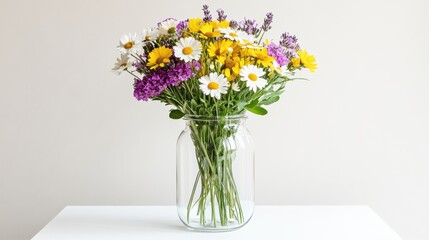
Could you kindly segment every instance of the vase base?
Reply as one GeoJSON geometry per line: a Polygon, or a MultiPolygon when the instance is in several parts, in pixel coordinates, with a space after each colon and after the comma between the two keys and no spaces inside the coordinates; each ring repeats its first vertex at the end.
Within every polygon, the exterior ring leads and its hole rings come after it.
{"type": "Polygon", "coordinates": [[[225,232],[234,231],[239,229],[246,225],[250,219],[250,217],[247,222],[242,223],[238,223],[234,221],[232,221],[226,226],[221,226],[220,222],[219,221],[215,227],[213,223],[212,223],[202,226],[199,221],[192,221],[188,223],[182,221],[185,226],[190,230],[197,232],[225,232]]]}

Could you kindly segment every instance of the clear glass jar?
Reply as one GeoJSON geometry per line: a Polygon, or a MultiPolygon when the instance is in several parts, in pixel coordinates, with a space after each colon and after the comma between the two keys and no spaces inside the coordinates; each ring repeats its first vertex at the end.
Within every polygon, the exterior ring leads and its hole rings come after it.
{"type": "Polygon", "coordinates": [[[229,231],[242,227],[251,219],[254,209],[254,145],[249,132],[245,126],[246,115],[235,115],[222,117],[185,116],[186,126],[180,135],[177,142],[176,189],[176,199],[178,215],[182,222],[190,229],[201,231],[229,231]]]}

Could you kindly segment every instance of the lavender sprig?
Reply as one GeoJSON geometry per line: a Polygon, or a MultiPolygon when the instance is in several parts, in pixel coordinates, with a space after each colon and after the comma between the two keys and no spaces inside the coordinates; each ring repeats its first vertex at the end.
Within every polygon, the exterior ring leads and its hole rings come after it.
{"type": "Polygon", "coordinates": [[[203,21],[207,22],[212,20],[212,17],[210,12],[209,9],[208,5],[203,5],[203,9],[202,9],[204,13],[204,16],[203,21]]]}
{"type": "Polygon", "coordinates": [[[220,22],[226,20],[227,15],[224,14],[224,10],[220,9],[217,10],[218,16],[217,20],[220,22]]]}
{"type": "Polygon", "coordinates": [[[262,28],[263,31],[267,31],[271,29],[271,24],[273,21],[273,14],[271,13],[267,13],[263,23],[262,28]]]}
{"type": "Polygon", "coordinates": [[[299,50],[298,40],[296,36],[291,34],[287,32],[286,32],[281,35],[279,43],[280,45],[285,47],[286,48],[290,49],[299,50]]]}

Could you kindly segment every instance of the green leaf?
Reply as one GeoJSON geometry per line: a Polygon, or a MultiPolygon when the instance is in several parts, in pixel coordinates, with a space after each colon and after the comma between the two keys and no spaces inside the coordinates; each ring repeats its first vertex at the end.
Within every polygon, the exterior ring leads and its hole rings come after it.
{"type": "Polygon", "coordinates": [[[265,115],[269,112],[264,108],[259,106],[255,106],[251,108],[250,108],[246,106],[245,109],[248,110],[248,111],[258,115],[265,115]]]}
{"type": "Polygon", "coordinates": [[[185,114],[180,111],[176,109],[172,110],[170,110],[169,117],[172,119],[181,119],[184,115],[185,114]]]}
{"type": "Polygon", "coordinates": [[[245,106],[246,110],[248,108],[252,108],[258,105],[258,99],[256,99],[254,100],[248,104],[246,105],[245,106]]]}
{"type": "Polygon", "coordinates": [[[237,103],[237,107],[240,112],[247,104],[248,103],[244,101],[240,101],[237,103]]]}
{"type": "Polygon", "coordinates": [[[278,101],[280,98],[279,96],[275,96],[273,97],[272,97],[265,99],[259,103],[262,105],[269,105],[274,103],[278,101]]]}

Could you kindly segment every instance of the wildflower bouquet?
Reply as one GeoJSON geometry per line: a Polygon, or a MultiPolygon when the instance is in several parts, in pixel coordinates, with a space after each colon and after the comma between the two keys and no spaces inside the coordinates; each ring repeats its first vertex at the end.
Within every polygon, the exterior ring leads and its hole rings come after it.
{"type": "Polygon", "coordinates": [[[137,33],[125,35],[121,38],[118,48],[121,54],[113,70],[119,73],[126,72],[134,77],[134,97],[138,100],[156,100],[173,107],[169,115],[172,119],[179,119],[185,116],[197,116],[214,117],[221,120],[216,125],[197,122],[191,122],[191,129],[199,171],[195,180],[194,190],[189,198],[188,211],[188,222],[191,208],[197,206],[201,224],[206,225],[206,204],[210,205],[212,210],[218,213],[211,212],[211,224],[225,226],[232,220],[239,223],[244,221],[243,213],[240,205],[238,191],[234,182],[231,166],[226,165],[226,155],[233,160],[235,152],[226,148],[222,140],[235,134],[236,128],[226,128],[227,120],[222,121],[227,116],[244,114],[246,111],[261,115],[268,114],[264,106],[278,101],[288,81],[292,80],[296,71],[306,68],[312,72],[316,69],[315,58],[299,46],[296,37],[286,32],[281,35],[278,43],[264,39],[264,33],[271,29],[273,14],[268,12],[260,28],[254,20],[245,19],[241,21],[228,20],[222,9],[217,10],[217,19],[213,19],[206,4],[203,8],[204,18],[191,18],[181,21],[170,18],[158,23],[156,27],[137,33]],[[232,173],[222,175],[219,169],[226,169],[232,173]],[[195,191],[198,184],[200,193],[197,198],[195,191]]]}

